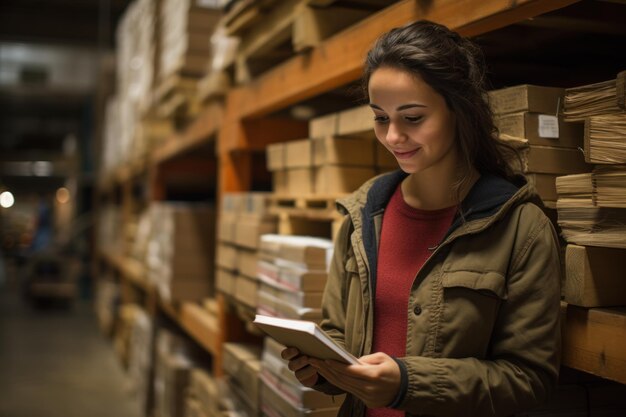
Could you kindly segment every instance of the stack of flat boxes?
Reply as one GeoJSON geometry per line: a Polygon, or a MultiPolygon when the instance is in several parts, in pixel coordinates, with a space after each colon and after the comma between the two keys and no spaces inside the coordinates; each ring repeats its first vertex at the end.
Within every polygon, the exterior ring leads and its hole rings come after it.
{"type": "Polygon", "coordinates": [[[145,410],[148,398],[148,393],[151,382],[149,374],[152,364],[151,355],[153,324],[147,312],[143,309],[138,307],[136,312],[129,339],[128,372],[130,378],[132,390],[139,402],[141,410],[145,410]]]}
{"type": "Polygon", "coordinates": [[[580,100],[579,106],[572,106],[566,114],[567,124],[579,128],[585,127],[585,156],[588,162],[595,164],[593,173],[576,176],[567,176],[559,179],[559,221],[563,226],[563,234],[568,242],[565,259],[565,281],[563,287],[564,298],[567,303],[582,307],[605,307],[626,305],[626,285],[623,278],[626,267],[626,238],[624,222],[626,218],[626,165],[626,153],[618,143],[626,143],[626,131],[619,129],[619,120],[626,126],[626,111],[624,107],[624,82],[626,72],[621,72],[616,80],[566,90],[566,102],[572,102],[572,96],[577,96],[580,100]],[[593,134],[589,128],[592,122],[597,122],[599,128],[606,136],[593,134]],[[607,83],[615,85],[609,92],[603,93],[598,87],[607,83]],[[608,120],[608,124],[602,130],[602,122],[608,120]],[[595,141],[600,142],[598,148],[592,146],[595,141]],[[568,209],[573,216],[568,215],[562,211],[568,209]],[[589,90],[587,94],[581,93],[581,89],[589,90]]]}
{"type": "Polygon", "coordinates": [[[125,162],[130,158],[144,151],[135,141],[135,131],[139,125],[141,114],[148,106],[155,76],[154,72],[155,54],[156,18],[157,0],[138,0],[131,3],[121,20],[116,33],[118,49],[117,56],[117,97],[116,104],[111,106],[110,110],[114,115],[107,115],[107,120],[119,120],[118,137],[110,137],[115,143],[106,145],[113,148],[108,154],[110,164],[125,162]]]}
{"type": "Polygon", "coordinates": [[[111,272],[109,272],[99,278],[96,283],[96,287],[94,303],[94,308],[100,329],[105,336],[110,336],[113,332],[115,321],[115,310],[120,298],[119,293],[120,292],[119,285],[115,282],[115,278],[111,272]]]}
{"type": "Polygon", "coordinates": [[[225,394],[221,396],[222,407],[231,412],[244,417],[257,417],[261,415],[260,408],[260,380],[259,376],[261,369],[261,350],[260,346],[247,344],[235,343],[225,343],[223,347],[224,354],[223,365],[226,377],[224,381],[225,394]]]}
{"type": "Polygon", "coordinates": [[[186,417],[187,392],[190,385],[192,372],[196,369],[207,369],[210,364],[205,363],[206,354],[196,348],[181,337],[164,329],[159,329],[157,334],[156,347],[156,359],[154,385],[155,405],[154,416],[159,417],[186,417]]]}
{"type": "Polygon", "coordinates": [[[223,417],[222,410],[219,405],[220,400],[218,390],[218,384],[215,378],[205,370],[201,368],[195,368],[191,370],[189,386],[185,402],[185,417],[223,417]]]}
{"type": "Polygon", "coordinates": [[[327,277],[329,258],[332,253],[332,242],[327,239],[299,236],[264,235],[261,239],[261,245],[260,260],[258,266],[258,275],[260,282],[258,297],[258,313],[292,319],[304,319],[316,321],[321,320],[321,300],[327,277]]]}
{"type": "Polygon", "coordinates": [[[522,167],[530,182],[534,183],[539,194],[548,207],[554,209],[557,198],[555,180],[557,176],[590,171],[590,166],[585,163],[584,156],[580,150],[583,144],[583,129],[579,126],[564,123],[559,114],[559,104],[563,102],[564,90],[560,88],[521,85],[489,92],[490,105],[495,116],[495,123],[501,133],[525,140],[520,150],[524,166],[522,167]]]}
{"type": "Polygon", "coordinates": [[[261,408],[265,416],[276,417],[333,417],[337,415],[338,409],[346,397],[342,395],[336,396],[330,396],[303,386],[288,368],[287,363],[281,357],[281,352],[285,347],[267,336],[265,340],[262,358],[261,385],[261,408]]]}
{"type": "Polygon", "coordinates": [[[149,278],[157,287],[162,298],[168,301],[197,301],[213,295],[214,285],[214,262],[211,254],[215,252],[215,211],[211,206],[198,204],[182,203],[155,203],[150,207],[152,219],[153,232],[148,250],[147,263],[149,270],[149,278]]]}
{"type": "Polygon", "coordinates": [[[216,282],[217,290],[232,297],[238,302],[251,309],[256,309],[258,284],[257,273],[258,252],[260,237],[264,234],[277,232],[277,218],[268,213],[268,193],[231,193],[223,196],[218,228],[218,244],[216,256],[216,282]]]}
{"type": "Polygon", "coordinates": [[[371,110],[365,106],[311,120],[309,131],[311,138],[270,145],[267,149],[268,170],[273,174],[274,191],[278,194],[294,196],[313,195],[330,195],[352,192],[367,180],[381,172],[397,168],[396,160],[373,137],[373,115],[371,110]]]}
{"type": "Polygon", "coordinates": [[[161,27],[161,43],[159,75],[161,79],[175,73],[196,77],[201,77],[206,72],[210,61],[211,51],[211,44],[210,39],[220,18],[219,1],[207,1],[199,2],[192,0],[163,0],[160,17],[161,27]]]}

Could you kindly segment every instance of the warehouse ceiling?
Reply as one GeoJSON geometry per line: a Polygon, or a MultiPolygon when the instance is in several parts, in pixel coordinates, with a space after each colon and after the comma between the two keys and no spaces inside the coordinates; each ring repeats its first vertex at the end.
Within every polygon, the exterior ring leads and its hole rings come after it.
{"type": "Polygon", "coordinates": [[[25,169],[29,164],[35,167],[38,163],[57,160],[70,152],[80,152],[81,144],[91,139],[93,128],[92,107],[98,80],[99,62],[112,53],[115,41],[115,27],[130,0],[0,0],[0,110],[0,188],[7,187],[26,193],[48,187],[56,187],[67,174],[62,165],[53,163],[54,169],[47,175],[25,169]]]}
{"type": "Polygon", "coordinates": [[[126,0],[1,0],[0,5],[0,42],[20,42],[88,46],[112,46],[115,23],[130,1],[126,0]]]}

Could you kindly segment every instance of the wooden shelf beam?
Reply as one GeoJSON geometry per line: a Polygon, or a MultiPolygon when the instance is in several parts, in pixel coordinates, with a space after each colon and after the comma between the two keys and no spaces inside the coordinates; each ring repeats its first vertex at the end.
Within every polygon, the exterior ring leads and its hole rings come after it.
{"type": "Polygon", "coordinates": [[[247,85],[232,90],[228,95],[226,111],[226,134],[220,134],[225,137],[231,133],[232,123],[240,119],[258,118],[303,100],[352,82],[360,77],[366,52],[381,33],[415,20],[426,19],[441,23],[467,36],[477,35],[576,3],[579,0],[520,0],[513,2],[506,0],[435,0],[427,2],[411,0],[403,0],[356,24],[323,42],[307,54],[297,56],[273,69],[247,85]]]}
{"type": "Polygon", "coordinates": [[[203,144],[209,143],[219,130],[223,116],[223,108],[221,104],[217,103],[209,103],[207,106],[184,132],[180,134],[176,134],[168,138],[168,140],[154,151],[150,158],[152,164],[156,165],[175,158],[203,144]]]}
{"type": "Polygon", "coordinates": [[[626,384],[626,308],[599,308],[589,309],[568,305],[564,327],[562,361],[563,365],[590,373],[611,380],[626,384]]]}

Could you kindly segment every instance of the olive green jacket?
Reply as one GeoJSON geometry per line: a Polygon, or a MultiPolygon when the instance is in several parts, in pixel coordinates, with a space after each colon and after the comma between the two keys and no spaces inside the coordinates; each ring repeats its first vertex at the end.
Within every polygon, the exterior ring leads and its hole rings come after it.
{"type": "MultiPolygon", "coordinates": [[[[407,308],[408,322],[406,356],[396,359],[402,374],[401,390],[391,406],[417,416],[507,416],[530,408],[543,402],[557,382],[560,344],[559,318],[560,302],[560,267],[557,235],[549,220],[534,202],[539,200],[532,188],[522,180],[519,187],[494,176],[481,176],[461,205],[462,216],[457,215],[443,241],[436,247],[414,280],[407,308]]],[[[347,217],[338,233],[328,281],[323,298],[323,329],[357,357],[371,353],[373,330],[373,294],[375,290],[377,249],[384,209],[395,189],[406,174],[398,171],[372,179],[354,193],[337,203],[347,217]]],[[[338,416],[363,416],[365,408],[361,401],[348,395],[338,416]]],[[[342,392],[324,381],[315,388],[330,394],[342,392]]]]}

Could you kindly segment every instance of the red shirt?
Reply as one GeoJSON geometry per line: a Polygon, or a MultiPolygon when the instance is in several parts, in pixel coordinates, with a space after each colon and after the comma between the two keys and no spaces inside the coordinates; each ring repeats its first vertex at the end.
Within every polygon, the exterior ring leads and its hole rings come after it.
{"type": "MultiPolygon", "coordinates": [[[[387,206],[383,216],[380,244],[378,252],[376,291],[374,302],[374,332],[372,352],[383,352],[395,357],[401,357],[406,355],[407,321],[408,310],[413,311],[408,305],[410,291],[417,274],[432,252],[429,248],[439,244],[452,223],[456,210],[456,206],[438,210],[422,210],[411,207],[404,201],[400,185],[398,187],[387,206]]],[[[397,417],[405,415],[403,411],[384,408],[367,410],[367,417],[397,417]]]]}

